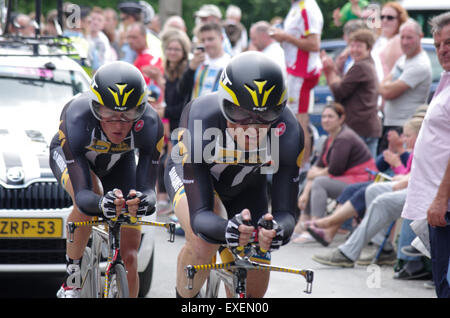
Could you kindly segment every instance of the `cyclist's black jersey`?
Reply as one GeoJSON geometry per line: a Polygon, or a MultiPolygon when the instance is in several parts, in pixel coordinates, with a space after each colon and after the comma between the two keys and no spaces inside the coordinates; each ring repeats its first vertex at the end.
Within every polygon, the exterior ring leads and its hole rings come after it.
{"type": "Polygon", "coordinates": [[[151,202],[156,200],[155,193],[155,184],[161,149],[163,145],[163,124],[156,113],[149,104],[144,114],[132,127],[129,133],[122,143],[118,144],[111,143],[102,130],[99,121],[91,113],[88,94],[84,93],[71,100],[64,108],[61,114],[59,132],[54,136],[50,148],[50,164],[57,180],[66,166],[73,187],[76,204],[83,213],[90,215],[98,215],[102,213],[99,204],[101,197],[93,191],[93,186],[90,174],[90,169],[99,177],[102,183],[104,192],[109,191],[111,187],[120,188],[126,196],[131,187],[150,196],[151,202]],[[135,154],[138,154],[139,160],[136,168],[135,154]]]}
{"type": "Polygon", "coordinates": [[[284,230],[284,243],[288,242],[295,226],[299,176],[299,167],[303,153],[304,141],[303,131],[292,112],[287,107],[279,119],[272,125],[267,138],[267,144],[260,147],[259,152],[245,152],[238,150],[235,141],[226,131],[227,123],[220,109],[217,92],[195,99],[186,106],[181,117],[178,144],[174,147],[166,169],[166,184],[169,183],[176,192],[177,185],[173,175],[178,175],[184,186],[189,205],[191,225],[194,233],[212,242],[225,243],[225,232],[227,221],[213,213],[215,191],[225,206],[229,219],[246,207],[250,210],[254,226],[262,215],[268,212],[268,201],[267,190],[268,178],[272,177],[271,198],[272,215],[284,230]],[[275,166],[274,173],[269,173],[270,165],[275,166]]]}

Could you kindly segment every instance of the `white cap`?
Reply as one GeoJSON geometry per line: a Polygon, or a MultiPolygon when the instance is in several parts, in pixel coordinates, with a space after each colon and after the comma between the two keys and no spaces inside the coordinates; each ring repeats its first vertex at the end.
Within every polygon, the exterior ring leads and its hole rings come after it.
{"type": "Polygon", "coordinates": [[[215,5],[209,4],[211,5],[203,5],[196,13],[195,11],[195,16],[203,18],[205,17],[214,16],[220,19],[222,18],[222,14],[219,8],[215,5]]]}

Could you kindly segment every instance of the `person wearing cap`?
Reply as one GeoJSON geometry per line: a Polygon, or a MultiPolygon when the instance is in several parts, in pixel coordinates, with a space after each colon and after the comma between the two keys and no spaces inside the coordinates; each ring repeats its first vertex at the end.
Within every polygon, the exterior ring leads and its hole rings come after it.
{"type": "Polygon", "coordinates": [[[126,39],[128,27],[133,24],[141,21],[142,6],[136,2],[128,1],[126,2],[119,3],[118,8],[120,12],[120,19],[121,23],[119,27],[120,36],[119,37],[119,45],[120,49],[119,56],[120,60],[133,64],[136,58],[137,53],[131,49],[126,39]]]}
{"type": "MultiPolygon", "coordinates": [[[[216,23],[222,26],[222,14],[219,8],[215,5],[210,4],[206,4],[201,7],[195,14],[197,25],[194,31],[195,35],[199,29],[203,24],[210,23],[216,23]]],[[[233,52],[232,48],[231,43],[224,29],[222,27],[223,47],[225,52],[231,56],[233,56],[233,52]]],[[[193,44],[197,42],[197,38],[198,37],[194,36],[193,44]]]]}
{"type": "MultiPolygon", "coordinates": [[[[233,30],[239,30],[239,37],[234,44],[232,42],[233,56],[247,49],[248,43],[248,33],[245,27],[241,22],[242,13],[240,7],[233,5],[228,5],[226,12],[226,19],[224,25],[226,31],[227,26],[233,30]]],[[[230,36],[230,41],[233,42],[231,38],[230,36]]]]}

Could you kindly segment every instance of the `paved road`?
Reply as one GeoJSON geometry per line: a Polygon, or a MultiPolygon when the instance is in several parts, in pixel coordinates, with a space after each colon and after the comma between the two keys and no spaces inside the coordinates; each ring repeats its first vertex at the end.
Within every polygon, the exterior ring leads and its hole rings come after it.
{"type": "MultiPolygon", "coordinates": [[[[310,258],[314,254],[335,247],[344,240],[344,236],[339,236],[331,246],[326,248],[317,243],[310,243],[303,245],[290,243],[272,254],[272,264],[277,265],[291,267],[313,269],[315,276],[312,295],[304,294],[305,282],[302,277],[287,273],[272,273],[270,283],[266,297],[277,298],[345,298],[349,297],[364,298],[435,298],[435,291],[423,287],[424,281],[401,281],[393,279],[393,270],[391,266],[374,267],[356,266],[350,269],[334,268],[316,263],[310,258]]],[[[167,243],[168,233],[161,229],[155,229],[154,234],[156,242],[155,261],[152,288],[146,297],[153,298],[173,298],[175,294],[176,260],[178,253],[184,242],[184,237],[177,236],[175,243],[167,243]]],[[[60,276],[34,278],[27,276],[16,277],[8,276],[0,276],[0,298],[9,297],[36,297],[53,298],[62,281],[60,276]]],[[[158,220],[165,221],[165,219],[159,218],[158,220]]]]}
{"type": "MultiPolygon", "coordinates": [[[[424,288],[424,281],[402,281],[393,279],[393,266],[361,266],[357,265],[353,268],[334,268],[314,262],[310,256],[335,247],[345,240],[345,236],[339,235],[331,245],[325,248],[318,243],[310,243],[302,245],[290,243],[283,247],[279,251],[272,253],[272,264],[289,267],[312,269],[314,273],[313,293],[309,295],[302,293],[306,286],[303,278],[289,273],[271,273],[271,278],[266,297],[279,298],[326,298],[345,297],[368,298],[436,298],[434,290],[424,288]]],[[[167,234],[156,233],[156,257],[152,287],[147,297],[174,297],[175,275],[176,265],[174,261],[179,250],[184,242],[184,237],[177,236],[174,244],[166,242],[167,234]]]]}

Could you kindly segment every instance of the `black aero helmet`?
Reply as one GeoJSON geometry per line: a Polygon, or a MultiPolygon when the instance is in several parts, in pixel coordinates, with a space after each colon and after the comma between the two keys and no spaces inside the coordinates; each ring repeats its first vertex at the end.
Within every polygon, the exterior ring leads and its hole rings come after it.
{"type": "Polygon", "coordinates": [[[147,87],[144,79],[140,71],[134,65],[124,62],[119,61],[110,63],[104,65],[98,69],[93,78],[90,86],[91,92],[91,109],[94,116],[99,120],[104,119],[115,112],[120,112],[121,116],[124,120],[133,121],[138,120],[142,115],[146,109],[147,95],[147,87]]]}
{"type": "Polygon", "coordinates": [[[223,71],[220,79],[218,93],[220,106],[223,114],[228,121],[240,124],[269,124],[275,121],[280,116],[284,109],[286,104],[286,89],[285,82],[282,71],[279,65],[261,52],[252,51],[239,54],[232,59],[223,71]]]}

